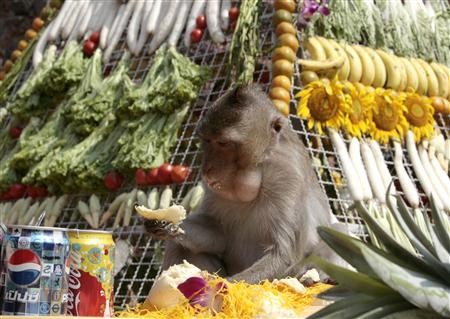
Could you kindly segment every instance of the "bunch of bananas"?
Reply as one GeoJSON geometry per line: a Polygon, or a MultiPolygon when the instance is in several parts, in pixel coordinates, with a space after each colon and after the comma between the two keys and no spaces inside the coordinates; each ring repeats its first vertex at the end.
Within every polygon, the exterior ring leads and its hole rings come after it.
{"type": "Polygon", "coordinates": [[[304,42],[304,46],[310,59],[298,59],[299,63],[302,67],[301,79],[303,84],[313,81],[318,77],[333,77],[337,75],[340,80],[347,80],[353,82],[359,82],[367,86],[387,88],[397,91],[412,90],[422,95],[427,95],[431,97],[441,97],[447,99],[450,95],[450,69],[445,65],[434,63],[428,63],[421,59],[399,57],[380,49],[374,49],[359,45],[354,45],[320,37],[310,37],[304,42]]]}

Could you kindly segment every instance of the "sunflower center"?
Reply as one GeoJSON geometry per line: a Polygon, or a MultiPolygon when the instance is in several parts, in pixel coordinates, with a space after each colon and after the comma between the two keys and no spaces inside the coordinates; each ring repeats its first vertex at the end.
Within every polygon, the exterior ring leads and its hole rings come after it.
{"type": "Polygon", "coordinates": [[[315,120],[323,122],[328,120],[334,117],[337,111],[337,105],[335,96],[330,96],[326,93],[325,88],[320,88],[313,91],[308,101],[308,107],[310,111],[311,115],[315,120]]]}
{"type": "Polygon", "coordinates": [[[378,129],[380,129],[386,131],[390,131],[394,130],[398,122],[398,115],[393,108],[391,104],[385,103],[387,102],[383,100],[378,103],[379,108],[379,112],[378,113],[374,113],[373,118],[374,121],[378,129]]]}
{"type": "Polygon", "coordinates": [[[423,105],[416,103],[412,103],[414,104],[408,104],[408,112],[406,113],[406,117],[407,119],[412,125],[420,127],[425,125],[427,122],[427,113],[423,105]]]}
{"type": "Polygon", "coordinates": [[[361,102],[357,99],[356,99],[352,101],[352,111],[349,115],[349,117],[352,123],[355,124],[356,124],[362,120],[363,120],[363,115],[361,102]]]}

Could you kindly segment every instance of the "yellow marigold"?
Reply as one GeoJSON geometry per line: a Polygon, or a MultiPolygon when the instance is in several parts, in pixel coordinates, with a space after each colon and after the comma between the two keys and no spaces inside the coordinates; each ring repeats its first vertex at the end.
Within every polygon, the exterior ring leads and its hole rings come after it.
{"type": "Polygon", "coordinates": [[[366,133],[369,128],[370,117],[370,112],[374,106],[375,102],[374,95],[369,89],[361,84],[357,83],[353,84],[347,81],[345,84],[349,97],[348,102],[348,111],[347,115],[344,120],[344,129],[351,135],[356,137],[361,138],[362,134],[366,133]]]}
{"type": "Polygon", "coordinates": [[[343,125],[346,108],[348,103],[347,101],[348,97],[343,91],[343,84],[337,80],[337,76],[332,81],[325,79],[318,80],[310,83],[301,91],[295,96],[299,101],[297,114],[308,121],[308,129],[311,129],[315,126],[319,133],[322,134],[325,127],[332,127],[338,129],[343,125]]]}
{"type": "Polygon", "coordinates": [[[394,91],[378,88],[373,92],[375,104],[374,103],[370,113],[369,132],[374,139],[383,144],[387,144],[391,138],[401,140],[405,135],[409,127],[409,125],[404,115],[406,111],[406,107],[404,103],[405,97],[405,93],[398,93],[394,91]]]}
{"type": "Polygon", "coordinates": [[[416,142],[420,142],[424,138],[429,138],[434,135],[434,127],[435,121],[433,116],[434,114],[434,109],[431,103],[432,99],[425,96],[422,96],[416,93],[407,93],[404,102],[406,109],[405,116],[410,125],[410,129],[414,134],[416,142]]]}

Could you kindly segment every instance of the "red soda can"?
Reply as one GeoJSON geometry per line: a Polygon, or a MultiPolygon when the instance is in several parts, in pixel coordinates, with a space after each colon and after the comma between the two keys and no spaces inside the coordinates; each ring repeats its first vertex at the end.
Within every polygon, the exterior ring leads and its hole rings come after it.
{"type": "Polygon", "coordinates": [[[68,284],[69,289],[68,293],[67,314],[74,316],[86,316],[109,317],[113,315],[113,287],[114,255],[115,245],[112,236],[112,232],[83,230],[69,230],[68,235],[70,246],[70,254],[71,260],[68,284]]]}

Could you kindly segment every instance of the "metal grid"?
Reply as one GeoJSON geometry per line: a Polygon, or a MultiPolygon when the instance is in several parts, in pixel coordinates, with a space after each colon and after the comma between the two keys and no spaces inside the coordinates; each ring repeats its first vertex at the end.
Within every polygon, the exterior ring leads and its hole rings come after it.
{"type": "MultiPolygon", "coordinates": [[[[174,149],[170,162],[189,166],[194,175],[192,180],[181,185],[173,185],[174,201],[179,203],[189,188],[199,181],[200,150],[198,148],[198,141],[194,134],[198,120],[209,106],[223,93],[227,90],[226,81],[226,54],[229,43],[220,47],[205,38],[201,43],[189,49],[178,47],[179,51],[198,64],[210,67],[213,72],[213,77],[202,89],[196,102],[190,109],[182,126],[177,144],[174,149]]],[[[130,227],[116,229],[117,236],[127,241],[133,249],[127,264],[115,278],[115,306],[120,309],[144,300],[153,283],[153,279],[159,274],[164,247],[163,243],[151,240],[142,230],[140,219],[133,215],[130,227]]],[[[330,207],[340,222],[356,226],[355,233],[363,236],[362,222],[355,212],[347,210],[352,200],[341,191],[346,189],[346,183],[339,160],[328,137],[308,130],[304,121],[291,114],[290,119],[292,127],[303,141],[311,157],[321,158],[321,165],[314,166],[320,184],[328,196],[330,207]],[[337,186],[335,181],[332,177],[334,173],[338,173],[343,177],[341,186],[337,186]]],[[[254,79],[267,91],[269,87],[270,73],[270,54],[275,38],[271,25],[273,9],[269,1],[265,1],[260,35],[263,55],[256,67],[254,79]]],[[[76,204],[81,199],[86,201],[90,194],[73,194],[56,226],[61,227],[85,229],[89,225],[78,215],[76,204]]],[[[147,54],[131,58],[130,78],[139,83],[148,70],[152,57],[147,54]]],[[[105,211],[111,201],[119,194],[132,189],[134,181],[129,175],[126,186],[116,193],[106,193],[98,194],[105,211]]],[[[126,50],[126,44],[122,40],[103,70],[108,74],[116,65],[126,50]]],[[[449,118],[439,115],[436,119],[441,130],[446,138],[450,138],[449,118]]],[[[396,181],[393,159],[393,150],[382,147],[389,170],[396,181]]],[[[299,66],[295,65],[294,79],[291,97],[301,89],[299,66]]],[[[404,165],[417,186],[418,181],[408,160],[407,153],[404,149],[404,165]]],[[[13,95],[31,72],[28,68],[20,77],[13,91],[13,95]]],[[[295,109],[296,101],[292,98],[291,109],[295,109]]],[[[111,229],[111,221],[104,229],[111,229]]],[[[421,200],[421,205],[427,204],[421,200]]],[[[422,191],[422,198],[426,198],[422,191]]]]}

